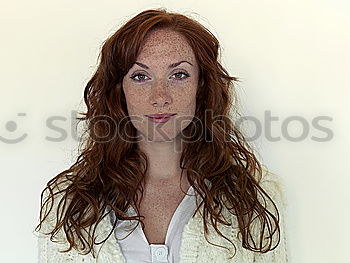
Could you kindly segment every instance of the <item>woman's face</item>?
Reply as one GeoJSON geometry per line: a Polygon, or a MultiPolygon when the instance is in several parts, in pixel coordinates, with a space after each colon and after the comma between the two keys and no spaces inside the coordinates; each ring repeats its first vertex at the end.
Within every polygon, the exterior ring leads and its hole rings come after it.
{"type": "Polygon", "coordinates": [[[199,71],[193,50],[182,35],[174,31],[167,29],[158,29],[149,34],[144,43],[135,63],[124,77],[122,84],[125,95],[129,115],[133,125],[144,138],[153,141],[168,141],[172,140],[180,134],[190,123],[195,113],[196,105],[196,95],[198,84],[199,71]],[[145,115],[164,113],[176,114],[163,123],[157,123],[145,115]]]}

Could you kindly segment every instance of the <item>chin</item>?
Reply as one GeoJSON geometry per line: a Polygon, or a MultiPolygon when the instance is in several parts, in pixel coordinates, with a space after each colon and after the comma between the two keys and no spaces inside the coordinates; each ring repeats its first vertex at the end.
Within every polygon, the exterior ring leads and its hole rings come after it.
{"type": "Polygon", "coordinates": [[[153,130],[155,131],[149,132],[140,131],[141,136],[142,134],[142,139],[140,140],[145,140],[145,137],[148,142],[152,141],[153,142],[170,142],[176,140],[174,139],[178,139],[181,134],[181,132],[175,132],[167,130],[158,130],[160,131],[153,130]]]}
{"type": "Polygon", "coordinates": [[[164,133],[160,134],[157,132],[156,134],[148,136],[147,138],[149,141],[158,142],[169,142],[174,141],[177,136],[175,135],[164,133]]]}

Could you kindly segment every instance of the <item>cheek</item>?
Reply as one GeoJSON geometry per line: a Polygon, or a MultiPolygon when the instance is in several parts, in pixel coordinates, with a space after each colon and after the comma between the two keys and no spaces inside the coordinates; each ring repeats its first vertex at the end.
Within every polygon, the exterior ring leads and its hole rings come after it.
{"type": "Polygon", "coordinates": [[[126,88],[124,91],[125,96],[128,109],[129,113],[132,112],[136,112],[141,111],[138,109],[141,109],[145,107],[145,104],[146,94],[143,94],[145,93],[134,91],[136,90],[130,91],[130,90],[126,88]]]}
{"type": "Polygon", "coordinates": [[[181,93],[177,94],[177,101],[176,105],[183,109],[184,112],[192,112],[195,110],[196,104],[196,88],[190,88],[192,89],[183,90],[181,93]]]}
{"type": "Polygon", "coordinates": [[[130,114],[130,112],[137,114],[141,113],[145,110],[142,109],[145,109],[146,105],[145,100],[144,102],[144,97],[140,96],[133,96],[129,97],[129,100],[127,100],[127,106],[130,114]]]}

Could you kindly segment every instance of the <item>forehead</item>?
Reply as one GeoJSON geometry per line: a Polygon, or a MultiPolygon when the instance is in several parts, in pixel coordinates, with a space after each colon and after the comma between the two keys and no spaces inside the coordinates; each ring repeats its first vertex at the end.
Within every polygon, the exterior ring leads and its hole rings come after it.
{"type": "Polygon", "coordinates": [[[142,46],[137,61],[144,61],[157,59],[163,61],[171,60],[176,59],[187,59],[191,62],[195,63],[195,55],[191,47],[188,43],[185,37],[179,33],[168,29],[157,29],[149,34],[146,38],[142,46]]]}

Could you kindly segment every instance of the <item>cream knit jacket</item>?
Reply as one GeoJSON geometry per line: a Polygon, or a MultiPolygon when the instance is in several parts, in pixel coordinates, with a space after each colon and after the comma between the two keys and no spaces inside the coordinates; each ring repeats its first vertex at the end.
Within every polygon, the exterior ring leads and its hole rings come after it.
{"type": "MultiPolygon", "coordinates": [[[[283,193],[284,184],[280,177],[268,171],[264,167],[263,172],[263,178],[260,185],[270,196],[279,210],[280,218],[280,227],[281,233],[279,246],[272,251],[263,254],[244,249],[237,238],[237,226],[235,218],[227,211],[223,213],[225,219],[230,218],[234,226],[228,227],[218,223],[218,229],[236,245],[236,255],[231,259],[227,258],[233,255],[234,250],[232,244],[217,234],[212,226],[209,225],[210,235],[207,237],[210,242],[218,245],[225,246],[230,249],[230,254],[227,249],[211,245],[206,240],[204,236],[204,230],[201,218],[200,213],[196,213],[195,217],[191,217],[189,221],[185,226],[183,231],[180,252],[180,263],[254,263],[288,263],[288,258],[287,239],[285,225],[285,214],[287,201],[283,193]]],[[[59,232],[60,243],[52,242],[49,237],[42,234],[43,232],[49,230],[52,226],[55,220],[53,216],[46,221],[38,235],[39,263],[127,263],[114,234],[111,234],[104,244],[94,245],[95,259],[91,253],[85,255],[79,254],[78,251],[73,249],[65,254],[58,251],[68,248],[68,244],[65,240],[63,232],[59,232]]],[[[107,215],[96,228],[96,232],[97,236],[103,238],[97,240],[102,240],[111,232],[112,225],[107,215]]],[[[268,201],[267,207],[274,207],[268,201]]],[[[277,244],[274,241],[273,245],[277,244]]],[[[54,211],[55,205],[52,211],[54,211]]]]}

